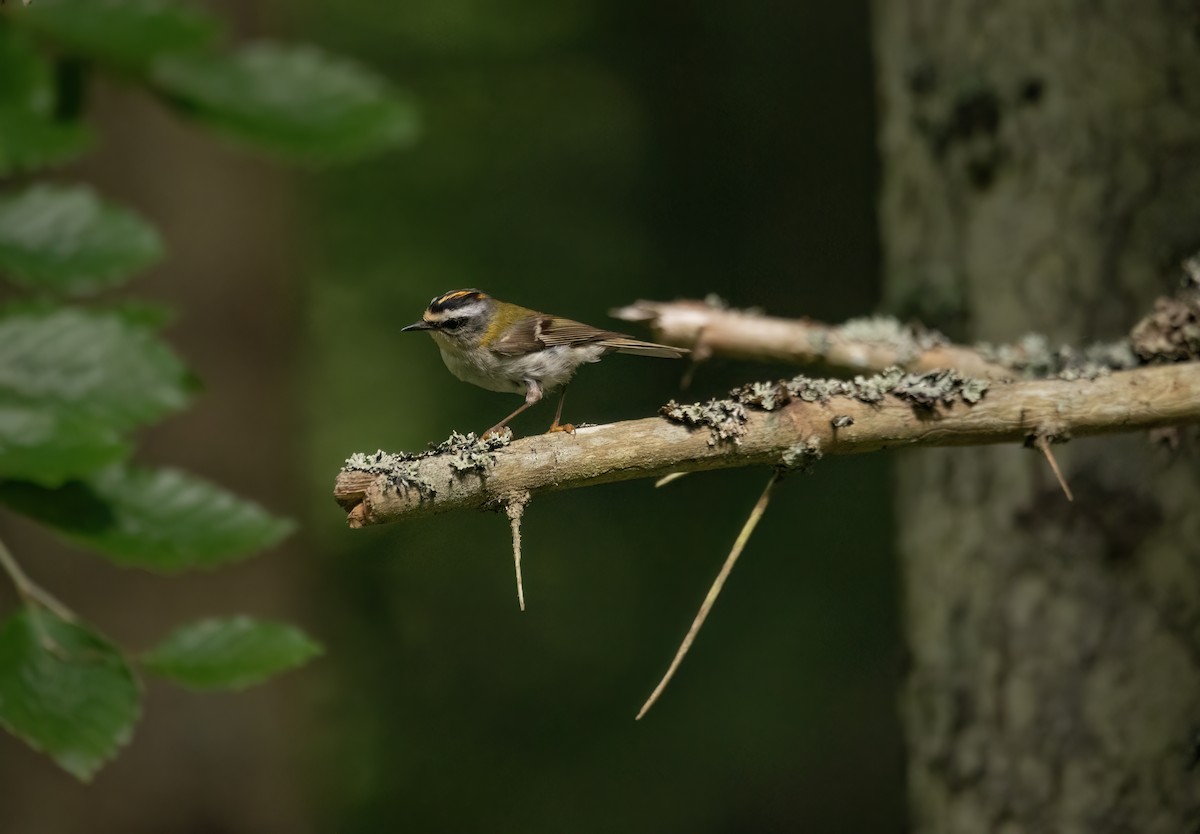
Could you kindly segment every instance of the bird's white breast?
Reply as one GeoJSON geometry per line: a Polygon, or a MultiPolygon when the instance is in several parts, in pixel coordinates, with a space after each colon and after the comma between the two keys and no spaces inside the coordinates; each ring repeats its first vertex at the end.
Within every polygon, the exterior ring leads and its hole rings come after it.
{"type": "Polygon", "coordinates": [[[521,356],[506,356],[484,349],[466,352],[447,345],[445,336],[433,334],[445,364],[452,374],[461,380],[489,390],[522,394],[526,392],[525,379],[535,379],[545,391],[550,391],[567,383],[581,364],[599,361],[606,349],[598,345],[556,346],[521,356]]]}

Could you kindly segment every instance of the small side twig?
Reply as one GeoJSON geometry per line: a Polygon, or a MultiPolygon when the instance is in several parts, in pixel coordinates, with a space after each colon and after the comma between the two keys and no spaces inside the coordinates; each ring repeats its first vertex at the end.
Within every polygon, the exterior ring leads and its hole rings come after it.
{"type": "Polygon", "coordinates": [[[733,568],[752,534],[767,509],[773,488],[780,478],[780,470],[776,469],[772,474],[733,545],[731,550],[705,598],[668,669],[636,716],[635,720],[640,720],[659,698],[685,657],[699,632],[733,568]]]}
{"type": "Polygon", "coordinates": [[[515,574],[518,600],[521,611],[526,610],[523,588],[523,583],[521,565],[521,523],[524,512],[530,500],[530,494],[526,491],[508,496],[505,500],[505,510],[510,521],[513,549],[515,574]]]}
{"type": "Polygon", "coordinates": [[[1073,495],[1052,451],[1051,446],[1051,442],[1048,436],[1044,434],[1039,434],[1035,441],[1035,447],[1041,451],[1049,464],[1056,478],[1068,501],[1073,502],[1073,495]]]}
{"type": "Polygon", "coordinates": [[[673,472],[663,476],[656,481],[654,485],[655,488],[660,488],[666,486],[671,483],[686,476],[688,472],[679,471],[681,472],[673,472]]]}
{"type": "Polygon", "coordinates": [[[73,622],[77,619],[70,609],[30,579],[25,573],[2,541],[0,541],[0,567],[9,577],[19,595],[25,603],[39,605],[64,621],[73,622]]]}

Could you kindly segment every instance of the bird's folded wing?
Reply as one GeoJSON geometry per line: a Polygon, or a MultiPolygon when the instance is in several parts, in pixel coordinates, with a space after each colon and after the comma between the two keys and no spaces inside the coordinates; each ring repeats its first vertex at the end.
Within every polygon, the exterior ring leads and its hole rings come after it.
{"type": "Polygon", "coordinates": [[[519,355],[561,345],[596,345],[620,352],[670,358],[678,358],[686,354],[687,350],[637,340],[616,332],[599,329],[573,320],[551,316],[532,316],[514,324],[504,336],[488,346],[492,351],[507,355],[519,355]]]}

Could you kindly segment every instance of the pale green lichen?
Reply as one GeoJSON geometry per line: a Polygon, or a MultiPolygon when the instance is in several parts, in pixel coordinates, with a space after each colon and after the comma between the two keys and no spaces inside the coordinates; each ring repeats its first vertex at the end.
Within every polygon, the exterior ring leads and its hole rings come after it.
{"type": "Polygon", "coordinates": [[[415,453],[391,453],[380,450],[373,454],[357,453],[348,458],[342,468],[343,472],[355,471],[384,476],[389,487],[407,489],[413,488],[432,494],[436,491],[419,473],[418,462],[435,457],[446,457],[448,465],[456,472],[484,471],[494,463],[495,451],[511,443],[511,432],[481,440],[474,433],[462,434],[453,431],[449,438],[423,452],[415,453]]]}
{"type": "Polygon", "coordinates": [[[837,330],[841,337],[851,342],[870,343],[888,346],[895,353],[898,364],[906,364],[932,348],[949,343],[948,339],[940,332],[915,325],[906,324],[893,317],[879,315],[852,319],[839,326],[837,330]]]}
{"type": "Polygon", "coordinates": [[[709,445],[714,446],[723,441],[737,443],[744,432],[744,426],[747,418],[743,404],[730,400],[714,400],[702,404],[698,403],[682,405],[673,400],[661,408],[661,413],[672,421],[695,427],[704,426],[710,429],[709,445]]]}
{"type": "Polygon", "coordinates": [[[767,411],[771,411],[785,404],[791,397],[787,390],[778,383],[764,382],[755,382],[749,384],[742,389],[738,400],[745,404],[749,404],[767,411]]]}
{"type": "Polygon", "coordinates": [[[963,375],[956,371],[938,371],[922,374],[910,373],[894,366],[874,376],[856,376],[852,379],[812,378],[800,375],[788,380],[772,383],[752,383],[731,392],[730,397],[733,401],[771,412],[794,399],[824,403],[835,397],[847,397],[868,404],[877,404],[890,394],[915,404],[929,407],[940,403],[947,405],[960,400],[972,405],[981,399],[990,384],[987,380],[963,375]]]}
{"type": "Polygon", "coordinates": [[[450,466],[458,472],[475,471],[484,471],[495,462],[495,451],[509,444],[513,438],[510,430],[498,435],[494,435],[484,439],[478,438],[473,432],[463,435],[454,431],[447,440],[434,447],[426,456],[447,455],[450,466]]]}
{"type": "Polygon", "coordinates": [[[1158,298],[1154,310],[1135,325],[1131,332],[1132,348],[1143,365],[1200,360],[1200,257],[1194,257],[1184,262],[1184,278],[1182,288],[1172,298],[1158,298]]]}
{"type": "Polygon", "coordinates": [[[1139,361],[1130,340],[1093,344],[1081,349],[1065,345],[1051,349],[1047,338],[1039,334],[1027,334],[1015,343],[1006,345],[978,344],[974,348],[987,360],[1007,367],[1026,379],[1061,379],[1065,380],[1094,379],[1118,370],[1126,370],[1137,366],[1139,361]]]}
{"type": "Polygon", "coordinates": [[[811,472],[814,464],[823,457],[818,437],[812,437],[788,447],[781,456],[782,467],[790,471],[811,472]]]}
{"type": "Polygon", "coordinates": [[[947,370],[918,375],[906,373],[891,389],[888,393],[924,408],[932,408],[938,404],[949,405],[959,400],[972,405],[980,401],[988,389],[989,384],[986,380],[965,376],[953,370],[947,370]]]}
{"type": "MultiPolygon", "coordinates": [[[[725,440],[737,441],[744,432],[747,407],[769,412],[781,408],[794,400],[825,403],[835,397],[844,397],[868,404],[878,404],[888,396],[893,396],[920,408],[931,409],[960,402],[972,405],[984,398],[990,384],[987,380],[968,376],[952,370],[915,374],[894,366],[872,377],[857,376],[849,380],[812,378],[801,375],[785,381],[751,383],[731,391],[728,399],[685,405],[672,401],[661,409],[662,414],[673,421],[692,426],[706,426],[712,431],[711,446],[725,440]]],[[[845,427],[854,421],[844,415],[834,418],[834,427],[845,427]]]]}
{"type": "Polygon", "coordinates": [[[354,453],[348,458],[342,468],[341,472],[360,472],[383,477],[388,488],[404,490],[413,489],[431,493],[433,489],[419,474],[415,457],[406,453],[391,453],[380,450],[372,454],[354,453]]]}
{"type": "Polygon", "coordinates": [[[830,333],[826,328],[811,329],[807,336],[807,341],[811,352],[817,356],[826,356],[830,351],[832,346],[830,333]]]}

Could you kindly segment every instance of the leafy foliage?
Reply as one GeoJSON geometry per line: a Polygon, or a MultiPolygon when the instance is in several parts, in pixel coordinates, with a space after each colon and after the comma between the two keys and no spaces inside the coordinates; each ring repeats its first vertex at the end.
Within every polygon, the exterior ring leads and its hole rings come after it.
{"type": "Polygon", "coordinates": [[[81,123],[60,121],[54,118],[53,74],[49,63],[39,54],[30,40],[17,30],[0,26],[0,123],[4,128],[0,133],[0,175],[29,170],[42,166],[69,160],[85,149],[90,141],[90,131],[81,123]]]}
{"type": "Polygon", "coordinates": [[[94,471],[126,456],[130,449],[129,432],[185,405],[192,383],[180,360],[145,327],[116,312],[101,313],[75,308],[44,307],[11,310],[0,314],[0,478],[21,479],[50,487],[94,471]]]}
{"type": "Polygon", "coordinates": [[[110,287],[124,281],[136,272],[161,258],[162,244],[156,231],[131,212],[103,204],[90,189],[38,186],[11,197],[0,198],[0,268],[13,280],[30,287],[72,293],[86,292],[110,287]]]}
{"type": "Polygon", "coordinates": [[[417,132],[416,112],[408,102],[400,100],[381,79],[353,63],[333,58],[313,47],[292,47],[271,43],[255,43],[228,55],[212,53],[177,54],[156,63],[152,75],[159,87],[191,111],[192,115],[234,138],[301,161],[326,162],[356,157],[395,145],[411,143],[417,132]]]}
{"type": "Polygon", "coordinates": [[[180,360],[147,328],[116,312],[98,312],[68,307],[43,307],[0,313],[0,478],[19,478],[50,486],[89,473],[123,456],[129,447],[127,437],[132,429],[152,422],[186,405],[192,383],[180,360]]]}
{"type": "Polygon", "coordinates": [[[286,624],[258,621],[241,616],[227,619],[211,619],[185,625],[174,632],[141,658],[143,665],[151,672],[195,689],[240,689],[297,666],[320,653],[320,647],[297,629],[286,624]]]}
{"type": "Polygon", "coordinates": [[[54,41],[61,48],[74,54],[103,61],[125,69],[142,69],[156,57],[201,48],[212,43],[221,29],[214,19],[181,3],[163,0],[38,0],[23,12],[21,22],[54,41]]]}
{"type": "Polygon", "coordinates": [[[76,124],[60,124],[27,109],[16,107],[0,102],[0,122],[5,128],[0,134],[0,175],[30,170],[71,160],[88,147],[91,141],[91,133],[84,126],[76,124]]]}
{"type": "Polygon", "coordinates": [[[130,451],[130,445],[113,429],[92,422],[77,415],[45,409],[30,403],[4,402],[0,395],[0,473],[7,477],[24,479],[39,484],[58,485],[81,473],[98,469],[126,457],[130,451]]]}
{"type": "Polygon", "coordinates": [[[15,612],[0,628],[0,723],[37,749],[45,752],[69,772],[86,780],[129,739],[139,714],[139,685],[124,658],[114,646],[92,630],[78,624],[66,622],[39,608],[15,612]]]}
{"type": "Polygon", "coordinates": [[[82,480],[77,480],[52,489],[18,481],[0,482],[0,501],[46,524],[74,540],[100,551],[119,564],[167,572],[214,566],[240,559],[278,542],[292,530],[291,522],[273,517],[261,507],[191,475],[171,469],[147,470],[115,465],[82,480]]]}
{"type": "MultiPolygon", "coordinates": [[[[217,566],[275,544],[290,532],[292,524],[217,486],[175,470],[130,465],[134,432],[186,406],[195,387],[187,368],[159,336],[162,314],[127,302],[102,308],[64,301],[114,290],[163,256],[162,240],[148,222],[81,186],[35,184],[17,191],[0,190],[0,279],[33,296],[0,308],[0,502],[124,566],[170,572],[217,566]]],[[[255,44],[226,53],[216,49],[219,22],[203,12],[170,0],[40,0],[0,13],[0,177],[71,160],[89,147],[91,132],[81,119],[89,72],[111,70],[199,122],[279,156],[305,161],[348,160],[412,142],[417,124],[413,105],[368,70],[310,47],[255,44]]],[[[139,685],[122,652],[87,625],[48,609],[0,545],[0,564],[23,591],[26,605],[0,623],[0,724],[82,779],[87,779],[128,740],[139,712],[139,685]]],[[[241,688],[303,663],[320,649],[296,628],[239,617],[184,625],[144,657],[149,670],[196,688],[241,688]]]]}

